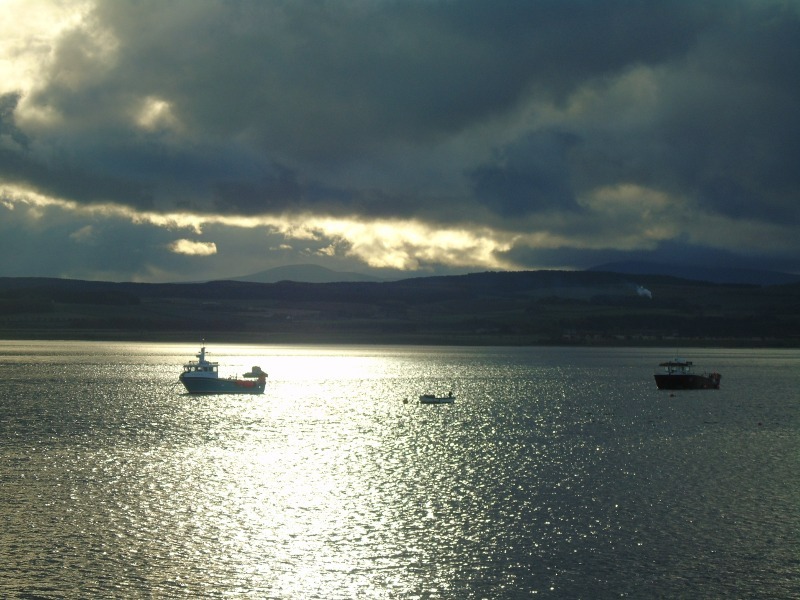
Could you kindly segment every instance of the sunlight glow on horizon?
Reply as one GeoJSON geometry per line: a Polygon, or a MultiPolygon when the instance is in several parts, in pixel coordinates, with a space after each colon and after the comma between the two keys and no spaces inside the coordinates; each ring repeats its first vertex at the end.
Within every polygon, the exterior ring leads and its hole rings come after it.
{"type": "MultiPolygon", "coordinates": [[[[328,256],[339,255],[356,258],[372,267],[416,271],[427,263],[438,262],[449,266],[507,270],[516,267],[496,255],[509,249],[514,236],[482,227],[471,230],[464,228],[443,228],[414,219],[379,219],[368,221],[354,217],[334,217],[300,213],[253,216],[231,216],[181,212],[156,213],[110,203],[83,205],[73,201],[57,199],[21,187],[8,185],[0,189],[0,204],[9,210],[25,210],[32,221],[41,220],[48,211],[56,210],[85,218],[100,219],[121,219],[137,225],[148,225],[167,230],[186,230],[201,236],[206,228],[213,226],[247,229],[263,228],[286,239],[328,242],[316,254],[328,256]]],[[[170,246],[170,251],[186,254],[206,256],[216,253],[216,246],[211,242],[182,240],[177,239],[170,246]]],[[[80,239],[85,229],[81,227],[72,238],[80,239]]]]}
{"type": "MultiPolygon", "coordinates": [[[[483,226],[442,228],[436,223],[426,223],[417,219],[367,219],[356,217],[335,217],[304,212],[253,216],[232,216],[185,212],[156,213],[111,203],[86,204],[50,197],[19,186],[0,187],[0,206],[10,211],[22,211],[31,223],[41,222],[54,211],[80,219],[103,220],[123,220],[135,225],[148,225],[167,231],[188,231],[199,237],[210,227],[254,230],[263,229],[265,234],[282,236],[286,242],[303,241],[318,243],[318,248],[309,252],[320,257],[353,258],[372,268],[418,272],[435,263],[453,268],[471,268],[489,270],[529,270],[537,267],[520,266],[502,255],[515,247],[550,250],[565,247],[592,249],[620,248],[645,249],[675,234],[675,219],[690,224],[687,233],[693,240],[709,241],[709,215],[695,219],[699,211],[686,202],[676,204],[660,192],[629,186],[600,190],[582,202],[587,213],[579,218],[594,222],[595,227],[586,226],[570,232],[552,222],[542,221],[541,226],[527,233],[512,233],[483,226]],[[615,218],[602,225],[602,216],[609,208],[615,218]],[[642,214],[650,225],[642,229],[642,214]],[[615,233],[609,238],[609,227],[615,233]]],[[[758,247],[767,239],[775,246],[792,244],[777,226],[745,224],[716,216],[712,241],[721,248],[734,243],[739,247],[758,247]]],[[[177,238],[167,245],[169,252],[198,257],[207,257],[219,253],[215,241],[177,238]]],[[[69,238],[77,243],[91,238],[92,228],[82,224],[69,238]]],[[[573,269],[549,265],[550,269],[573,269]]],[[[274,244],[263,249],[268,253],[274,244]]]]}

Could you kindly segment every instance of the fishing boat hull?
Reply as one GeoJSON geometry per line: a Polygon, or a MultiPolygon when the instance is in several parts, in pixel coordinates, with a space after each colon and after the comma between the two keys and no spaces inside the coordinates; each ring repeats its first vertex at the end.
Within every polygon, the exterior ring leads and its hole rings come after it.
{"type": "Polygon", "coordinates": [[[720,387],[721,376],[717,371],[697,373],[694,369],[693,362],[677,357],[672,360],[660,363],[654,376],[658,388],[664,390],[683,390],[716,389],[720,387]]]}
{"type": "Polygon", "coordinates": [[[266,381],[258,380],[229,379],[217,378],[187,377],[180,376],[180,379],[188,392],[192,394],[261,394],[265,392],[266,381]]]}
{"type": "Polygon", "coordinates": [[[718,374],[702,375],[690,374],[655,374],[655,379],[658,389],[667,390],[686,390],[709,389],[719,389],[721,376],[718,374]]]}

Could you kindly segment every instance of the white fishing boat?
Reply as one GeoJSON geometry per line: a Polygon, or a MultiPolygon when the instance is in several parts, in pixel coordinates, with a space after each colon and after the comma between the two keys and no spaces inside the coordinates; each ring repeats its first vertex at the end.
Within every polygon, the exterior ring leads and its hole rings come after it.
{"type": "Polygon", "coordinates": [[[265,389],[267,375],[259,366],[253,366],[250,372],[243,374],[244,380],[236,377],[220,378],[219,373],[219,363],[206,360],[206,349],[204,344],[196,356],[198,360],[185,363],[179,378],[189,393],[194,394],[262,394],[265,389]]]}

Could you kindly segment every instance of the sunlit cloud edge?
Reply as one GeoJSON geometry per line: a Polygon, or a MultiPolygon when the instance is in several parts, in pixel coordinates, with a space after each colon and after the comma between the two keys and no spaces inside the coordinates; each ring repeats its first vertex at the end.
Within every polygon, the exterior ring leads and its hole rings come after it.
{"type": "MultiPolygon", "coordinates": [[[[286,240],[315,242],[318,256],[337,256],[355,259],[372,268],[416,271],[433,264],[456,268],[474,268],[494,270],[516,270],[535,267],[520,265],[504,255],[513,249],[550,250],[565,248],[581,250],[650,250],[663,241],[683,237],[687,242],[734,249],[761,249],[765,240],[769,240],[772,249],[792,248],[795,240],[781,227],[764,223],[740,222],[717,215],[705,215],[687,200],[668,198],[659,192],[631,186],[621,186],[599,189],[582,200],[585,212],[566,224],[563,215],[540,215],[527,231],[507,231],[482,225],[443,226],[413,218],[377,219],[321,215],[305,212],[250,216],[175,212],[157,213],[112,203],[84,204],[52,197],[18,186],[6,185],[0,189],[0,205],[9,210],[25,210],[32,220],[43,219],[47,211],[59,210],[84,219],[121,219],[136,225],[148,225],[170,231],[187,231],[199,236],[213,228],[263,229],[286,240]]],[[[217,252],[213,241],[178,238],[168,247],[170,251],[193,256],[210,256],[217,252]]]]}

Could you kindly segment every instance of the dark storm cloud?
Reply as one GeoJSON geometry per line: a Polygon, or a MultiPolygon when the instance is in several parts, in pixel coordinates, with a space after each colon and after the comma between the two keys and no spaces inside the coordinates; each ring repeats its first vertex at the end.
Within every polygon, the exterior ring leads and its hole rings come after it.
{"type": "Polygon", "coordinates": [[[232,211],[244,214],[256,214],[275,208],[280,209],[288,205],[299,205],[302,201],[302,191],[296,175],[288,169],[274,164],[270,170],[258,182],[224,181],[215,184],[216,197],[215,208],[224,212],[232,211]]]}
{"type": "MultiPolygon", "coordinates": [[[[31,101],[63,114],[69,131],[39,131],[42,143],[54,143],[48,136],[84,149],[73,161],[93,161],[99,151],[108,158],[96,168],[114,171],[114,177],[148,177],[126,166],[141,164],[141,153],[151,153],[157,163],[176,154],[196,163],[201,174],[185,168],[195,183],[226,186],[233,174],[241,186],[258,189],[262,177],[205,171],[203,158],[191,154],[199,139],[211,156],[224,152],[227,139],[245,139],[254,161],[285,163],[289,168],[340,165],[393,151],[396,144],[427,144],[509,111],[531,95],[558,101],[589,79],[607,76],[632,64],[655,61],[684,54],[705,11],[684,7],[678,12],[646,3],[478,2],[390,2],[386,3],[194,2],[101,2],[87,26],[61,38],[49,76],[31,101]],[[147,96],[165,100],[184,129],[178,138],[130,129],[130,117],[137,109],[136,103],[147,96]]],[[[299,200],[280,192],[264,199],[264,209],[299,200]]],[[[312,180],[319,175],[310,169],[303,178],[312,180]]]]}
{"type": "Polygon", "coordinates": [[[722,12],[720,20],[704,34],[685,69],[673,71],[667,79],[671,92],[660,125],[653,133],[671,148],[663,165],[680,178],[678,185],[697,191],[699,198],[711,208],[734,217],[779,220],[800,217],[791,196],[796,195],[800,179],[795,165],[800,153],[800,117],[796,108],[800,90],[800,55],[796,51],[800,37],[800,20],[797,15],[798,4],[753,3],[751,10],[722,12]]]}
{"type": "MultiPolygon", "coordinates": [[[[578,192],[620,181],[630,181],[692,197],[704,209],[734,218],[756,219],[777,222],[800,218],[800,205],[795,201],[800,177],[796,164],[800,154],[800,113],[795,109],[800,95],[800,54],[788,50],[800,41],[800,24],[796,5],[728,3],[698,20],[693,43],[661,61],[649,63],[659,95],[653,99],[653,113],[646,119],[632,125],[630,119],[638,107],[619,98],[616,107],[579,122],[567,121],[561,125],[566,132],[572,130],[582,140],[564,166],[563,178],[572,177],[578,192]]],[[[628,65],[632,70],[637,66],[634,53],[628,65]]],[[[479,170],[500,169],[495,163],[479,170]]],[[[590,83],[598,89],[605,85],[596,81],[590,83]]]]}
{"type": "MultiPolygon", "coordinates": [[[[654,62],[684,54],[706,12],[683,5],[680,10],[647,2],[421,2],[200,2],[188,3],[102,3],[96,17],[119,40],[121,56],[107,82],[118,94],[133,91],[164,94],[178,105],[178,113],[197,129],[226,136],[249,132],[267,144],[326,159],[331,152],[355,152],[393,140],[426,140],[459,130],[483,118],[508,110],[530,92],[549,98],[561,98],[590,78],[601,77],[633,64],[654,62]]],[[[61,50],[71,57],[81,52],[61,50]]]]}
{"type": "Polygon", "coordinates": [[[20,99],[20,93],[16,92],[11,92],[0,95],[0,135],[8,135],[12,141],[25,151],[28,147],[28,137],[15,125],[14,112],[20,99]]]}
{"type": "Polygon", "coordinates": [[[570,147],[576,143],[576,136],[555,132],[542,132],[533,134],[505,148],[497,163],[476,168],[471,174],[478,200],[505,216],[513,218],[534,211],[552,209],[572,210],[577,207],[569,179],[570,171],[567,157],[570,147]]]}
{"type": "MultiPolygon", "coordinates": [[[[512,248],[506,256],[562,252],[561,257],[635,251],[632,230],[655,230],[653,211],[625,212],[622,205],[636,206],[631,189],[676,203],[688,216],[780,226],[799,221],[800,147],[800,7],[781,0],[714,0],[702,2],[633,0],[557,0],[490,2],[485,0],[300,2],[101,0],[79,25],[61,33],[34,85],[26,91],[0,89],[0,177],[40,192],[82,203],[115,202],[158,212],[179,209],[244,215],[304,213],[424,220],[520,234],[547,227],[548,245],[512,248]],[[626,245],[618,244],[617,220],[626,218],[626,245]],[[572,244],[581,235],[593,236],[591,244],[572,244]]],[[[696,235],[665,227],[646,242],[649,252],[667,240],[696,235]]],[[[708,244],[736,245],[721,237],[708,244]]],[[[797,249],[783,245],[783,259],[797,249]]]]}

